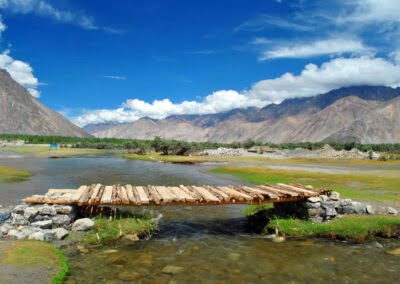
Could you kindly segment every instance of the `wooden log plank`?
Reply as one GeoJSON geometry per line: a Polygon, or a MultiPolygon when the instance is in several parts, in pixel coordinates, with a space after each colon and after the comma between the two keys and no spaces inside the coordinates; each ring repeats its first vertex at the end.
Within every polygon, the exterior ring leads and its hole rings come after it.
{"type": "Polygon", "coordinates": [[[197,203],[199,201],[200,201],[201,198],[202,200],[202,196],[199,194],[189,189],[189,187],[181,185],[180,184],[179,188],[184,191],[189,195],[195,199],[197,203]]]}
{"type": "Polygon", "coordinates": [[[264,200],[264,196],[261,194],[252,190],[250,190],[244,186],[236,186],[238,187],[234,187],[234,189],[240,192],[250,195],[252,198],[253,196],[253,200],[264,200]]]}
{"type": "Polygon", "coordinates": [[[110,204],[112,203],[113,187],[114,186],[105,186],[104,192],[102,197],[101,200],[101,204],[106,204],[104,205],[110,204]]]}
{"type": "Polygon", "coordinates": [[[47,193],[45,195],[59,194],[62,195],[60,194],[70,193],[74,193],[78,190],[74,189],[49,189],[47,193]]]}
{"type": "Polygon", "coordinates": [[[273,192],[278,193],[283,195],[296,197],[300,195],[299,194],[295,192],[281,189],[279,188],[277,188],[269,184],[265,184],[267,185],[260,185],[259,187],[273,192]]]}
{"type": "Polygon", "coordinates": [[[282,187],[282,188],[295,191],[306,196],[314,196],[319,194],[317,192],[305,189],[299,188],[293,185],[290,185],[281,183],[277,183],[276,186],[282,187]]]}
{"type": "Polygon", "coordinates": [[[181,188],[179,187],[173,187],[178,193],[180,195],[183,197],[184,197],[184,201],[186,202],[190,202],[192,203],[196,201],[196,198],[191,195],[181,188]]]}
{"type": "Polygon", "coordinates": [[[92,189],[93,189],[95,185],[91,185],[89,186],[88,186],[82,194],[79,200],[77,201],[78,205],[82,205],[86,203],[88,199],[91,195],[92,189]]]}
{"type": "Polygon", "coordinates": [[[132,186],[132,191],[135,198],[136,202],[137,205],[141,205],[141,202],[139,194],[136,187],[134,186],[132,186]]]}
{"type": "Polygon", "coordinates": [[[121,200],[122,204],[127,205],[129,204],[129,199],[128,197],[126,188],[123,186],[120,187],[121,195],[121,200]]]}
{"type": "Polygon", "coordinates": [[[140,203],[143,204],[149,204],[150,200],[143,188],[142,186],[139,186],[135,187],[138,193],[140,199],[140,203]]]}
{"type": "Polygon", "coordinates": [[[101,203],[100,202],[102,198],[104,192],[105,186],[103,185],[102,184],[99,190],[98,194],[95,198],[91,204],[97,205],[101,203]]]}
{"type": "Polygon", "coordinates": [[[121,186],[118,184],[117,185],[116,184],[114,188],[115,192],[115,195],[113,197],[112,203],[116,205],[120,205],[122,202],[121,196],[121,192],[120,190],[121,186]]]}
{"type": "Polygon", "coordinates": [[[87,186],[83,185],[85,186],[80,186],[71,198],[71,202],[75,203],[76,202],[80,199],[81,196],[85,191],[87,187],[87,186]]]}
{"type": "Polygon", "coordinates": [[[125,186],[127,193],[130,205],[131,204],[137,205],[137,201],[133,192],[133,190],[132,185],[129,184],[125,185],[125,186]]]}
{"type": "Polygon", "coordinates": [[[101,186],[101,184],[96,184],[88,201],[89,204],[91,204],[95,203],[96,198],[99,193],[101,186]]]}
{"type": "Polygon", "coordinates": [[[247,194],[245,194],[234,189],[230,187],[224,186],[226,187],[218,187],[222,190],[227,194],[240,201],[244,201],[245,200],[250,201],[254,200],[252,199],[254,198],[247,194]]]}
{"type": "Polygon", "coordinates": [[[246,190],[252,191],[258,193],[264,197],[268,199],[277,199],[278,197],[279,196],[263,189],[252,187],[243,186],[243,188],[248,189],[246,190]]]}
{"type": "Polygon", "coordinates": [[[164,186],[157,186],[153,187],[155,188],[161,197],[161,199],[162,203],[171,203],[173,200],[173,196],[171,196],[164,186]]]}
{"type": "Polygon", "coordinates": [[[217,187],[209,186],[202,186],[205,188],[210,191],[210,192],[216,196],[222,201],[229,202],[230,200],[230,196],[228,195],[217,187]]]}
{"type": "Polygon", "coordinates": [[[202,187],[198,186],[190,186],[189,188],[195,191],[201,195],[206,202],[216,202],[220,203],[221,202],[220,199],[211,193],[206,189],[202,187]]]}
{"type": "Polygon", "coordinates": [[[158,192],[157,191],[154,187],[155,186],[148,186],[146,187],[149,193],[149,196],[152,201],[156,204],[158,205],[160,204],[162,199],[158,192]]]}

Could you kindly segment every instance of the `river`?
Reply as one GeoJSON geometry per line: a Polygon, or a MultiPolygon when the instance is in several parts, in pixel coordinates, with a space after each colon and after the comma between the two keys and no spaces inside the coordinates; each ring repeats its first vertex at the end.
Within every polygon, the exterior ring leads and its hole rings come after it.
{"type": "MultiPolygon", "coordinates": [[[[384,252],[400,245],[400,240],[378,240],[385,248],[378,248],[374,240],[361,245],[355,245],[344,242],[314,239],[300,240],[288,240],[283,243],[273,243],[260,236],[251,234],[246,231],[246,221],[241,213],[245,207],[240,205],[229,206],[153,207],[138,210],[147,210],[155,216],[162,215],[160,222],[160,229],[152,238],[127,245],[117,244],[95,248],[90,248],[88,253],[69,252],[71,272],[67,280],[77,283],[121,283],[129,279],[144,283],[269,283],[397,283],[400,276],[400,258],[384,252]],[[177,274],[168,274],[161,272],[169,264],[177,274]]],[[[82,184],[101,183],[105,184],[128,183],[139,185],[153,184],[168,185],[191,184],[240,184],[239,180],[208,174],[204,166],[188,166],[129,160],[111,156],[87,156],[64,159],[28,158],[0,158],[0,164],[30,170],[35,173],[29,181],[17,183],[0,183],[0,203],[4,205],[14,204],[28,195],[45,193],[48,188],[76,188],[82,184]]]]}

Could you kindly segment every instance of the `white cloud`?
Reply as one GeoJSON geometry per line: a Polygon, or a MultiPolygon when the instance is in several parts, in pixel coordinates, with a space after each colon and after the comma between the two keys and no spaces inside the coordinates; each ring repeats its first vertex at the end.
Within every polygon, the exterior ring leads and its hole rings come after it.
{"type": "Polygon", "coordinates": [[[86,29],[92,30],[99,29],[95,24],[93,19],[90,17],[81,13],[58,9],[51,4],[43,0],[0,0],[0,9],[12,12],[13,13],[26,14],[31,13],[36,15],[53,19],[59,22],[65,23],[69,23],[77,25],[82,27],[86,29]]]}
{"type": "Polygon", "coordinates": [[[281,17],[277,17],[265,14],[262,14],[258,16],[245,22],[234,28],[234,32],[244,31],[248,31],[255,32],[264,30],[269,27],[278,27],[284,29],[302,31],[310,31],[314,29],[313,27],[302,23],[298,23],[290,21],[288,21],[281,17]]]}
{"type": "MultiPolygon", "coordinates": [[[[315,56],[328,55],[335,55],[347,53],[358,54],[369,54],[372,52],[368,47],[364,46],[362,42],[358,40],[343,38],[330,38],[332,39],[319,40],[308,43],[285,44],[263,52],[259,59],[262,61],[270,59],[281,58],[303,58],[315,56]]],[[[259,44],[265,44],[262,42],[258,41],[259,44]]]]}
{"type": "Polygon", "coordinates": [[[347,4],[351,7],[350,11],[352,11],[339,19],[339,23],[343,23],[354,22],[367,24],[372,23],[380,23],[387,22],[400,23],[400,4],[398,0],[353,0],[351,1],[347,1],[347,4]]]}
{"type": "Polygon", "coordinates": [[[366,56],[352,58],[336,58],[324,63],[320,66],[309,64],[297,75],[286,73],[279,77],[260,81],[254,84],[251,89],[240,92],[232,90],[225,90],[217,91],[207,96],[201,101],[184,101],[180,103],[173,103],[169,99],[157,100],[150,103],[137,99],[130,99],[125,102],[117,109],[88,111],[77,117],[72,120],[79,125],[111,121],[124,122],[131,122],[143,117],[148,117],[160,119],[175,114],[205,114],[222,112],[237,108],[242,108],[254,106],[261,107],[271,103],[278,103],[285,99],[297,97],[309,97],[341,87],[361,85],[373,85],[400,86],[400,63],[386,59],[366,56]]]}
{"type": "Polygon", "coordinates": [[[108,75],[104,75],[103,78],[118,80],[126,80],[126,77],[124,76],[108,75]]]}
{"type": "Polygon", "coordinates": [[[40,92],[36,89],[40,84],[37,78],[33,74],[33,69],[28,63],[12,58],[9,54],[9,49],[0,54],[0,68],[6,69],[13,79],[25,88],[26,88],[29,93],[36,98],[40,97],[40,92]]]}

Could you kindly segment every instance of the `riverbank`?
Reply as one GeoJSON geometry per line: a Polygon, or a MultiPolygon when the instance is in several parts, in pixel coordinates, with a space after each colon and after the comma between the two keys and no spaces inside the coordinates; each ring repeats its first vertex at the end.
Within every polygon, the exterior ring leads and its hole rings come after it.
{"type": "Polygon", "coordinates": [[[35,155],[44,157],[48,156],[61,157],[71,157],[77,155],[101,154],[105,154],[109,152],[109,150],[101,149],[79,148],[52,148],[47,144],[25,144],[18,146],[14,146],[0,147],[0,151],[5,152],[10,152],[25,155],[35,155]]]}
{"type": "Polygon", "coordinates": [[[15,182],[28,180],[32,175],[34,173],[32,173],[28,171],[15,168],[11,167],[3,166],[0,165],[0,182],[15,182]]]}

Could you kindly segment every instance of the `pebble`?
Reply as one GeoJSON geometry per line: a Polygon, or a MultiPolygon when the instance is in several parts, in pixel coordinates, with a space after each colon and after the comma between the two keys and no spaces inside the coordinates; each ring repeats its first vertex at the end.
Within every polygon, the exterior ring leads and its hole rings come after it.
{"type": "Polygon", "coordinates": [[[375,242],[375,247],[379,249],[382,249],[383,247],[383,245],[378,242],[375,242]]]}
{"type": "Polygon", "coordinates": [[[133,281],[139,278],[140,276],[140,274],[134,271],[126,271],[118,273],[118,279],[124,281],[133,281]]]}
{"type": "Polygon", "coordinates": [[[176,274],[180,273],[184,271],[184,268],[183,267],[168,265],[166,266],[162,269],[162,271],[163,273],[168,274],[176,274]]]}

